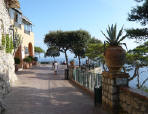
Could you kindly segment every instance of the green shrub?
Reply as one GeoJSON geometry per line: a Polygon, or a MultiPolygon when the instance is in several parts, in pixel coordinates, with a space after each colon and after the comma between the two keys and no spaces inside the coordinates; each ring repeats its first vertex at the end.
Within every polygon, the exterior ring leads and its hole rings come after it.
{"type": "Polygon", "coordinates": [[[30,57],[31,61],[33,61],[33,57],[32,56],[28,56],[29,59],[30,57]]]}
{"type": "Polygon", "coordinates": [[[146,90],[144,91],[148,93],[148,89],[144,89],[146,90]]]}
{"type": "Polygon", "coordinates": [[[15,60],[15,64],[20,64],[20,59],[16,57],[13,59],[15,60]]]}
{"type": "Polygon", "coordinates": [[[145,86],[140,89],[148,93],[148,87],[145,86]]]}
{"type": "Polygon", "coordinates": [[[23,61],[28,63],[32,62],[31,58],[27,57],[23,59],[23,61]]]}

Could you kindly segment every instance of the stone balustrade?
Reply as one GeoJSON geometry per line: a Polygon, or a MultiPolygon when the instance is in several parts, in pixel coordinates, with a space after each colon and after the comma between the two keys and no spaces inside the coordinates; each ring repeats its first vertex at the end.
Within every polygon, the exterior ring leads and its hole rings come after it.
{"type": "Polygon", "coordinates": [[[128,85],[128,79],[129,75],[126,73],[119,73],[103,72],[102,83],[102,104],[105,109],[109,111],[110,111],[111,114],[148,114],[148,93],[145,92],[138,89],[129,88],[128,85]]]}
{"type": "Polygon", "coordinates": [[[121,114],[148,114],[148,93],[145,92],[137,89],[129,88],[120,88],[120,93],[119,97],[120,99],[120,103],[121,111],[120,109],[121,114]]]}

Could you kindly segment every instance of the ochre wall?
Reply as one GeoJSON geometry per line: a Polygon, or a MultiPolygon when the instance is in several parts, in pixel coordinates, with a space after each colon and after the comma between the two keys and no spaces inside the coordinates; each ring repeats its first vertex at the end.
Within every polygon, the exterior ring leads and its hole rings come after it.
{"type": "MultiPolygon", "coordinates": [[[[30,42],[32,44],[32,48],[33,50],[32,55],[34,55],[34,33],[32,32],[30,32],[30,35],[25,33],[24,32],[24,26],[22,23],[21,28],[22,29],[18,28],[17,29],[17,33],[21,35],[22,41],[22,46],[21,44],[22,50],[23,51],[25,52],[25,46],[26,48],[27,46],[29,50],[29,45],[30,42]]],[[[14,24],[14,22],[15,21],[11,20],[11,23],[14,24]]],[[[28,49],[28,53],[29,51],[28,49]]]]}

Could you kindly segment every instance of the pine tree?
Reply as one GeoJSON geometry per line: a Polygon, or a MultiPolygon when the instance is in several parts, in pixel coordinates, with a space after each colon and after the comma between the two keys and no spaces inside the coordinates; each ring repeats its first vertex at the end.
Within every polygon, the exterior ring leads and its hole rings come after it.
{"type": "MultiPolygon", "coordinates": [[[[138,7],[132,8],[132,9],[128,16],[128,19],[129,21],[140,22],[140,23],[142,26],[146,26],[148,23],[148,0],[136,0],[134,1],[141,2],[142,2],[142,5],[136,6],[138,7]]],[[[130,38],[140,40],[144,39],[142,40],[148,39],[148,28],[138,28],[136,29],[129,29],[128,28],[127,33],[130,37],[130,38]]]]}

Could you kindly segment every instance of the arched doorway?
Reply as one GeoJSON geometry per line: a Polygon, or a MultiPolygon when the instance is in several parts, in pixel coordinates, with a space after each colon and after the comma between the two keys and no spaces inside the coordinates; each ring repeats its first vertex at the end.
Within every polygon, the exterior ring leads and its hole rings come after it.
{"type": "Polygon", "coordinates": [[[33,48],[32,43],[29,43],[28,46],[29,56],[32,56],[33,58],[33,48]]]}

